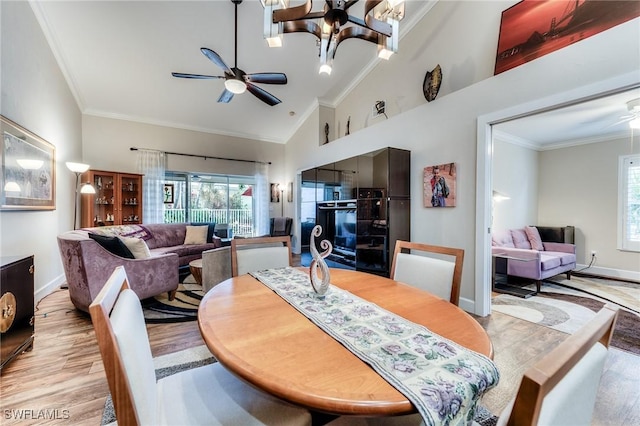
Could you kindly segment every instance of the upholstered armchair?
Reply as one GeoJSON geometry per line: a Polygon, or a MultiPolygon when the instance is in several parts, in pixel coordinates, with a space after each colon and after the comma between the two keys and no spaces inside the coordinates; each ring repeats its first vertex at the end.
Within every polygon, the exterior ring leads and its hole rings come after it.
{"type": "Polygon", "coordinates": [[[287,236],[291,235],[292,221],[294,220],[290,217],[276,217],[270,219],[270,236],[287,236]]]}

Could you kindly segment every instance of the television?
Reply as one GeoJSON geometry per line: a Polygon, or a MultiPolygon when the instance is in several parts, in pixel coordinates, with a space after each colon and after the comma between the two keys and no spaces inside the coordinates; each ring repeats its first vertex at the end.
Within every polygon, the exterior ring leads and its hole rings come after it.
{"type": "Polygon", "coordinates": [[[337,252],[346,252],[355,254],[356,246],[356,209],[346,209],[342,210],[338,209],[335,212],[335,231],[333,244],[337,252]]]}

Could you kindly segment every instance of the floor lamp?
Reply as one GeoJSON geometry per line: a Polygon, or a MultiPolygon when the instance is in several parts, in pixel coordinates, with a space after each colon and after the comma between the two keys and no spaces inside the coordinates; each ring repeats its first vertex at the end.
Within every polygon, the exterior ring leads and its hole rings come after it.
{"type": "Polygon", "coordinates": [[[80,186],[80,180],[81,174],[87,171],[91,167],[87,164],[70,162],[65,162],[68,169],[76,174],[75,196],[74,205],[74,218],[73,222],[74,230],[77,229],[78,198],[78,190],[80,187],[80,194],[95,194],[95,188],[89,183],[85,183],[80,186]]]}

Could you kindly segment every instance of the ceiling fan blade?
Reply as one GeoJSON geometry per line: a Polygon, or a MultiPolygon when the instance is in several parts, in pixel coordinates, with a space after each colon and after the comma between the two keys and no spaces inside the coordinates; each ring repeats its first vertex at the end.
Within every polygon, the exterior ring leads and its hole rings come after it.
{"type": "Polygon", "coordinates": [[[263,89],[248,82],[247,85],[247,90],[259,99],[271,106],[273,106],[278,104],[282,102],[277,98],[263,89]]]}
{"type": "Polygon", "coordinates": [[[209,59],[226,73],[228,74],[235,75],[232,70],[231,70],[217,53],[210,49],[203,47],[200,51],[209,59]]]}
{"type": "Polygon", "coordinates": [[[253,73],[251,74],[246,74],[246,80],[252,83],[275,84],[287,84],[287,76],[283,73],[253,73]]]}
{"type": "Polygon", "coordinates": [[[205,75],[193,74],[181,73],[171,72],[172,76],[180,78],[197,79],[215,79],[226,78],[223,76],[215,76],[205,75]]]}
{"type": "Polygon", "coordinates": [[[217,102],[222,103],[229,103],[232,99],[234,95],[233,93],[226,89],[222,92],[222,93],[217,101],[217,102]]]}

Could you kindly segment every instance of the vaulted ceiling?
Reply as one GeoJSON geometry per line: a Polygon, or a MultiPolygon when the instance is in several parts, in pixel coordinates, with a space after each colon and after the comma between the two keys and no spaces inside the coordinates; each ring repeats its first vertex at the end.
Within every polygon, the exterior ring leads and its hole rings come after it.
{"type": "MultiPolygon", "coordinates": [[[[258,85],[283,101],[272,108],[249,93],[235,95],[229,104],[216,102],[224,87],[223,80],[194,80],[171,77],[171,72],[213,75],[222,75],[221,70],[201,53],[200,48],[207,47],[218,53],[230,68],[234,66],[234,6],[230,0],[211,1],[31,1],[34,11],[83,113],[279,143],[285,143],[319,103],[334,106],[377,64],[376,45],[359,40],[347,40],[338,47],[332,75],[320,75],[316,37],[306,33],[286,34],[283,48],[269,48],[262,36],[263,9],[259,0],[244,0],[238,7],[238,67],[248,73],[263,72],[282,72],[289,78],[286,85],[258,85]]],[[[570,140],[599,137],[604,134],[623,134],[628,131],[628,123],[614,124],[628,113],[626,103],[633,98],[640,98],[640,92],[636,89],[625,93],[503,124],[498,129],[513,140],[520,140],[538,147],[570,140]]],[[[406,17],[401,23],[401,37],[433,7],[434,1],[406,0],[406,17]]],[[[362,16],[362,1],[351,8],[353,15],[362,16]]],[[[313,10],[319,10],[324,2],[317,0],[313,10]]]]}

